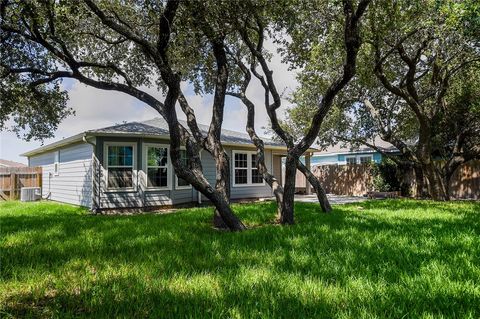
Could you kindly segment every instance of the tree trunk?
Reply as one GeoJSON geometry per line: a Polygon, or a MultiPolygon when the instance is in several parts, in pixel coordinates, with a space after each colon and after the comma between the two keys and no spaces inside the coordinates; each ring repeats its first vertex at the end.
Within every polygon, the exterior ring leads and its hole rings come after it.
{"type": "Polygon", "coordinates": [[[430,161],[429,163],[422,165],[424,173],[427,178],[428,182],[428,190],[429,194],[433,200],[437,200],[444,201],[448,200],[448,197],[446,193],[446,189],[444,183],[444,179],[440,175],[435,167],[433,162],[430,161]]]}
{"type": "Polygon", "coordinates": [[[244,225],[231,209],[227,194],[224,191],[218,190],[210,185],[203,174],[201,170],[196,169],[191,171],[194,176],[182,174],[187,172],[184,171],[178,175],[191,183],[193,187],[208,198],[212,202],[215,207],[214,216],[214,225],[219,225],[219,228],[234,231],[239,231],[247,229],[244,225]]]}
{"type": "Polygon", "coordinates": [[[284,193],[282,206],[282,210],[280,211],[279,222],[282,224],[294,224],[294,202],[296,175],[297,167],[296,163],[299,159],[289,154],[288,154],[286,158],[285,180],[284,189],[284,193]]]}
{"type": "MultiPolygon", "coordinates": [[[[223,200],[228,206],[230,203],[230,196],[231,192],[230,185],[230,168],[228,155],[222,149],[218,148],[215,150],[216,174],[216,183],[215,188],[222,198],[223,196],[223,200]]],[[[217,228],[221,229],[225,229],[229,228],[227,221],[223,220],[223,214],[216,209],[213,216],[213,225],[217,228]]]]}
{"type": "MultiPolygon", "coordinates": [[[[222,164],[216,166],[219,168],[220,174],[217,173],[217,181],[215,189],[210,185],[203,174],[200,156],[191,156],[190,168],[185,169],[182,165],[180,157],[180,146],[177,140],[171,139],[171,154],[172,163],[178,176],[186,180],[197,190],[211,201],[215,205],[214,222],[221,228],[236,231],[247,229],[244,225],[233,212],[229,204],[229,198],[230,192],[228,170],[228,157],[222,152],[226,156],[220,156],[222,164]]],[[[172,124],[172,131],[174,135],[178,132],[172,124]]],[[[187,150],[193,155],[191,148],[187,146],[187,150]]]]}
{"type": "Polygon", "coordinates": [[[277,216],[283,215],[284,189],[278,179],[268,171],[267,167],[265,164],[264,157],[263,142],[261,148],[257,148],[257,158],[258,156],[257,166],[262,175],[264,179],[271,188],[275,197],[277,204],[277,216]]]}
{"type": "Polygon", "coordinates": [[[326,193],[317,177],[300,161],[297,161],[297,167],[304,175],[309,183],[311,184],[315,191],[321,208],[323,212],[328,213],[332,211],[332,208],[326,195],[326,193]]]}
{"type": "Polygon", "coordinates": [[[445,187],[445,197],[447,201],[450,201],[451,197],[450,195],[451,190],[450,189],[450,180],[451,182],[452,175],[448,176],[444,176],[443,178],[443,182],[445,187]]]}
{"type": "Polygon", "coordinates": [[[396,177],[400,182],[400,188],[401,196],[406,197],[412,197],[413,194],[415,194],[415,190],[413,186],[414,185],[415,177],[415,172],[412,165],[401,163],[403,164],[398,164],[398,169],[396,173],[396,177]]]}
{"type": "Polygon", "coordinates": [[[417,198],[421,198],[425,197],[425,178],[423,170],[420,166],[415,164],[414,167],[415,174],[416,188],[416,196],[417,198]]]}
{"type": "Polygon", "coordinates": [[[247,121],[246,130],[257,150],[257,161],[256,166],[266,182],[271,187],[277,202],[277,216],[282,216],[284,192],[283,188],[278,179],[268,171],[267,165],[265,163],[265,157],[264,142],[257,134],[255,128],[255,105],[246,97],[245,92],[250,81],[250,73],[244,64],[239,60],[236,61],[246,76],[246,79],[243,86],[243,90],[241,94],[229,94],[238,97],[243,102],[247,109],[247,121]]]}
{"type": "MultiPolygon", "coordinates": [[[[198,154],[198,148],[195,153],[188,142],[187,151],[192,155],[197,155],[191,158],[191,169],[185,169],[180,160],[180,143],[182,139],[177,117],[175,111],[175,105],[179,91],[179,81],[176,85],[172,85],[165,100],[165,114],[170,133],[170,156],[174,167],[179,176],[187,181],[197,190],[206,196],[215,206],[214,220],[221,220],[218,224],[224,229],[235,231],[247,229],[244,225],[235,215],[229,205],[230,188],[229,169],[228,157],[224,151],[218,139],[210,139],[216,164],[217,172],[215,189],[210,185],[203,174],[202,169],[201,161],[198,154]]],[[[195,144],[191,139],[191,143],[195,144]]]]}
{"type": "Polygon", "coordinates": [[[233,212],[230,206],[228,201],[225,200],[225,194],[215,191],[209,198],[215,206],[214,217],[214,226],[222,229],[234,231],[241,231],[246,229],[245,225],[243,224],[233,212]]]}

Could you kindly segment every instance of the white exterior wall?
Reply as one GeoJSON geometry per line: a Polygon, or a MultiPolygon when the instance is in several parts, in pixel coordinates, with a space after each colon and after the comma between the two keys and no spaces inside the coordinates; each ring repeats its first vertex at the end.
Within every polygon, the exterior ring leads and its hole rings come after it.
{"type": "Polygon", "coordinates": [[[38,155],[33,156],[29,158],[29,166],[42,166],[42,197],[57,201],[78,205],[91,208],[92,202],[92,160],[93,146],[87,143],[79,143],[61,148],[38,155]],[[58,174],[54,173],[55,152],[59,151],[59,157],[58,174]]]}

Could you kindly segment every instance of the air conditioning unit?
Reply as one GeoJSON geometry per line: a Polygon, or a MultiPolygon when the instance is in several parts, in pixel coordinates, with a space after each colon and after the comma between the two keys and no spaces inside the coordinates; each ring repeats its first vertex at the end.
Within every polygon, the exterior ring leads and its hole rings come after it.
{"type": "Polygon", "coordinates": [[[39,200],[41,199],[41,188],[39,187],[22,187],[21,189],[21,193],[20,200],[23,202],[29,202],[39,200]]]}

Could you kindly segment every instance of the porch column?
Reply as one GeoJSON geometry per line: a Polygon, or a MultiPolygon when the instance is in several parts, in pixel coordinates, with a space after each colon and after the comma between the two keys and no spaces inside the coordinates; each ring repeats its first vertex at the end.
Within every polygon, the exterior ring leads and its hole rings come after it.
{"type": "MultiPolygon", "coordinates": [[[[305,153],[305,165],[308,170],[311,170],[311,153],[305,153]]],[[[307,195],[311,195],[311,186],[307,179],[308,178],[305,178],[306,194],[307,195]]]]}

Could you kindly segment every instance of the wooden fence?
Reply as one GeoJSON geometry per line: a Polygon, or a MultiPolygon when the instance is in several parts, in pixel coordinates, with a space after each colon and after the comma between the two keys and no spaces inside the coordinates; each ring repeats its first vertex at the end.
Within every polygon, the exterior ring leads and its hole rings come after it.
{"type": "Polygon", "coordinates": [[[20,195],[20,189],[23,187],[41,187],[42,175],[42,167],[8,167],[6,168],[0,168],[0,200],[18,199],[20,195]]]}
{"type": "MultiPolygon", "coordinates": [[[[321,181],[322,185],[327,193],[340,195],[361,196],[365,195],[369,191],[373,190],[372,185],[372,174],[370,173],[371,169],[368,165],[359,164],[355,165],[321,165],[312,167],[312,171],[317,178],[321,181]]],[[[302,192],[306,184],[306,179],[301,172],[297,171],[296,180],[296,190],[302,192]]]]}
{"type": "MultiPolygon", "coordinates": [[[[319,178],[327,193],[340,195],[361,196],[372,190],[373,177],[371,173],[371,169],[366,165],[358,164],[356,165],[325,165],[312,167],[312,172],[319,178]]],[[[450,184],[450,194],[452,198],[463,199],[480,199],[480,161],[472,161],[459,167],[455,172],[450,184]]],[[[301,191],[305,190],[306,180],[302,173],[297,171],[296,180],[296,190],[301,191]]],[[[412,180],[413,185],[415,178],[413,171],[403,178],[412,180]]]]}
{"type": "Polygon", "coordinates": [[[455,172],[450,184],[450,194],[453,198],[466,199],[480,199],[480,161],[472,161],[464,165],[460,166],[455,172]]]}

